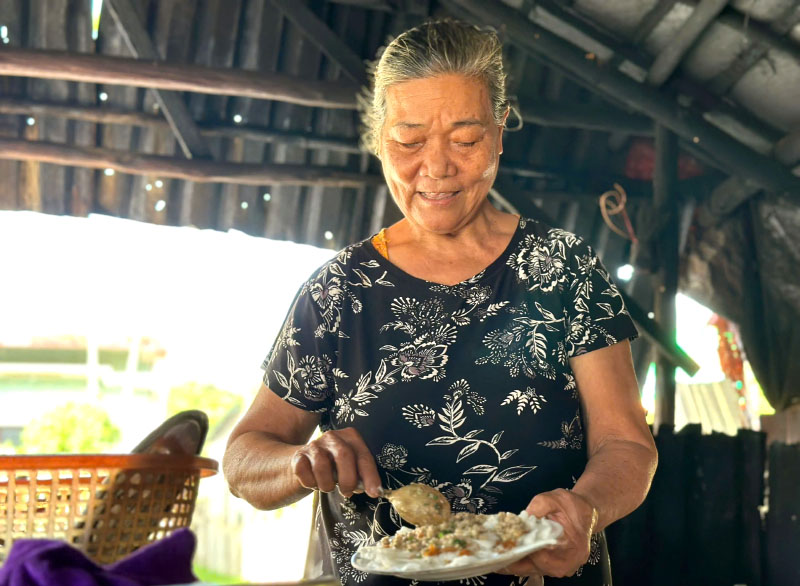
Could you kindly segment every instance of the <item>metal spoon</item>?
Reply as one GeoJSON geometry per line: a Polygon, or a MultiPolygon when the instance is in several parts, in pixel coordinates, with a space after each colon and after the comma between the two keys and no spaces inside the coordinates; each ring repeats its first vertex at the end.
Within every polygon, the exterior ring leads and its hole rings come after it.
{"type": "Polygon", "coordinates": [[[402,518],[415,526],[439,524],[448,520],[451,514],[450,504],[446,497],[434,487],[419,483],[413,483],[394,490],[384,490],[382,496],[390,502],[402,518]]]}
{"type": "MultiPolygon", "coordinates": [[[[451,516],[450,504],[446,497],[434,487],[419,483],[412,483],[393,490],[380,488],[379,496],[388,500],[399,514],[402,519],[416,526],[437,524],[447,521],[451,516]]],[[[363,484],[360,480],[353,493],[358,494],[365,492],[363,484]]]]}

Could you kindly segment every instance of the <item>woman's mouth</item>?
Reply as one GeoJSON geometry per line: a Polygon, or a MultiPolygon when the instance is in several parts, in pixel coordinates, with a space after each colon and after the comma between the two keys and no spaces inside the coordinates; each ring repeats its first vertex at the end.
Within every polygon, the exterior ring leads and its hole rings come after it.
{"type": "Polygon", "coordinates": [[[430,192],[418,191],[417,193],[424,199],[431,201],[442,201],[450,199],[454,197],[460,193],[460,191],[436,192],[430,192]]]}

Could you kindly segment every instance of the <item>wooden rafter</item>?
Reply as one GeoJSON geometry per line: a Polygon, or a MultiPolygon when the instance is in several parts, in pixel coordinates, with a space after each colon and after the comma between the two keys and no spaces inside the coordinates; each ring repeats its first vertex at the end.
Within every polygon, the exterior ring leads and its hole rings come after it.
{"type": "Polygon", "coordinates": [[[653,125],[651,120],[645,116],[627,113],[617,108],[603,105],[554,102],[537,100],[535,101],[525,101],[520,104],[520,110],[524,121],[547,127],[561,127],[610,132],[621,131],[636,135],[653,135],[653,125]]]}
{"type": "Polygon", "coordinates": [[[638,25],[634,34],[631,40],[634,44],[639,44],[648,38],[653,31],[672,10],[677,2],[677,0],[658,0],[653,8],[646,14],[638,25]]]}
{"type": "Polygon", "coordinates": [[[787,6],[785,10],[769,25],[771,29],[781,36],[787,36],[800,22],[800,1],[796,1],[787,6]]]}
{"type": "Polygon", "coordinates": [[[295,0],[270,0],[273,5],[280,9],[289,20],[302,31],[306,39],[316,46],[329,58],[341,68],[343,73],[362,86],[368,83],[365,65],[362,59],[312,11],[304,4],[295,0]]]}
{"type": "Polygon", "coordinates": [[[174,178],[203,183],[230,183],[259,186],[280,184],[291,185],[315,185],[331,187],[358,187],[364,185],[383,185],[382,176],[350,172],[336,167],[305,165],[237,163],[195,160],[176,157],[132,153],[124,151],[94,147],[78,147],[41,141],[30,141],[0,137],[0,159],[43,162],[59,165],[112,170],[125,173],[165,178],[174,178]]]}
{"type": "Polygon", "coordinates": [[[776,143],[774,150],[775,157],[784,164],[790,166],[797,165],[800,161],[800,128],[798,128],[789,133],[776,143]]]}
{"type": "Polygon", "coordinates": [[[728,67],[712,78],[708,83],[708,87],[716,94],[723,96],[729,92],[735,85],[747,72],[767,55],[769,49],[763,44],[759,42],[751,42],[745,47],[728,67]]]}
{"type": "Polygon", "coordinates": [[[16,76],[152,88],[220,95],[229,95],[281,101],[306,106],[340,109],[356,109],[356,96],[359,87],[351,82],[309,80],[277,73],[248,71],[163,62],[141,61],[135,59],[105,56],[76,54],[59,51],[20,49],[4,47],[0,54],[0,75],[16,76]]]}
{"type": "Polygon", "coordinates": [[[648,72],[647,82],[656,87],[662,85],[676,70],[685,56],[701,37],[715,19],[728,4],[728,0],[701,0],[685,23],[681,27],[665,48],[659,53],[648,72]]]}
{"type": "Polygon", "coordinates": [[[395,1],[385,0],[331,0],[333,3],[356,6],[367,9],[383,11],[388,12],[396,10],[395,1]]]}
{"type": "MultiPolygon", "coordinates": [[[[770,48],[784,52],[793,58],[796,62],[800,61],[800,46],[790,39],[776,34],[767,26],[753,19],[748,15],[741,13],[728,6],[717,18],[718,22],[743,33],[752,41],[762,43],[770,48]]],[[[683,0],[690,4],[694,4],[698,0],[683,0]]]]}
{"type": "Polygon", "coordinates": [[[800,197],[800,179],[777,161],[752,150],[706,121],[699,114],[653,88],[637,82],[625,75],[601,66],[591,60],[587,60],[583,51],[523,17],[518,11],[500,2],[483,2],[476,0],[441,0],[452,11],[460,11],[473,20],[505,28],[507,37],[518,46],[537,58],[542,58],[568,72],[581,84],[595,92],[645,114],[662,124],[684,139],[692,142],[726,167],[736,169],[744,176],[769,189],[792,192],[793,197],[800,197]]]}
{"type": "MultiPolygon", "coordinates": [[[[211,153],[206,142],[201,135],[181,96],[177,92],[153,88],[154,95],[186,158],[211,158],[211,153]]],[[[105,0],[105,6],[113,18],[122,37],[132,55],[138,59],[156,61],[162,59],[142,23],[130,0],[105,0]]]]}

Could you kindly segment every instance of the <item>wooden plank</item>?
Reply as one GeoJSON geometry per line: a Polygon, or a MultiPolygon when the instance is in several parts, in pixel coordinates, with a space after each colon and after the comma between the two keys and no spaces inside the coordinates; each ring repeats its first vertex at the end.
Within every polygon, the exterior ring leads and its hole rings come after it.
{"type": "Polygon", "coordinates": [[[371,10],[376,10],[388,12],[394,12],[397,8],[398,0],[330,0],[331,2],[346,5],[358,6],[359,7],[371,10]]]}
{"type": "Polygon", "coordinates": [[[658,0],[653,7],[643,18],[641,22],[637,25],[636,30],[631,40],[633,44],[639,44],[647,39],[653,31],[672,10],[677,2],[677,0],[658,0]]]}
{"type": "MultiPolygon", "coordinates": [[[[216,228],[223,231],[228,231],[236,226],[236,216],[240,209],[239,190],[238,185],[228,183],[222,186],[221,195],[220,207],[217,218],[216,228]]],[[[231,147],[227,154],[226,160],[231,163],[239,163],[243,160],[244,152],[244,141],[240,139],[233,139],[231,147]]]]}
{"type": "MultiPolygon", "coordinates": [[[[177,93],[159,89],[153,89],[161,111],[168,122],[186,158],[211,158],[211,153],[187,109],[181,96],[177,93]]],[[[156,61],[162,59],[143,25],[130,0],[105,0],[105,7],[114,19],[119,30],[130,52],[138,59],[156,61]]]]}
{"type": "MultiPolygon", "coordinates": [[[[0,166],[0,209],[7,210],[13,210],[20,209],[20,187],[18,183],[21,164],[15,161],[1,161],[0,166]]],[[[23,9],[22,0],[9,0],[0,3],[0,23],[6,27],[8,42],[0,41],[0,49],[4,49],[10,46],[21,46],[23,30],[23,9]]],[[[19,138],[23,122],[19,117],[4,116],[0,118],[0,136],[5,137],[19,138]]],[[[22,80],[18,78],[0,77],[0,96],[5,95],[12,96],[22,93],[22,80]]]]}
{"type": "Polygon", "coordinates": [[[656,444],[659,454],[660,464],[655,476],[648,499],[652,512],[652,523],[645,531],[652,548],[641,562],[650,569],[648,584],[652,586],[672,586],[682,583],[683,571],[686,555],[685,537],[686,533],[687,481],[692,476],[687,476],[685,466],[687,440],[700,440],[698,436],[688,438],[683,434],[675,434],[671,427],[657,428],[656,444]]]}
{"type": "MultiPolygon", "coordinates": [[[[96,123],[135,126],[144,128],[169,129],[168,123],[160,116],[144,112],[113,107],[101,107],[68,103],[48,102],[0,97],[0,114],[19,115],[39,117],[49,116],[96,123]]],[[[235,125],[216,122],[198,123],[201,134],[206,137],[220,137],[245,139],[256,142],[271,143],[279,142],[305,149],[322,149],[339,151],[356,154],[363,152],[359,147],[358,139],[345,136],[324,136],[306,132],[277,130],[253,124],[235,125]]]]}
{"type": "MultiPolygon", "coordinates": [[[[46,49],[67,50],[66,23],[67,0],[30,0],[29,5],[29,40],[30,46],[46,49]]],[[[49,213],[60,214],[66,212],[71,180],[67,179],[72,170],[45,164],[40,166],[39,184],[41,197],[42,211],[49,213]]],[[[46,82],[41,80],[31,79],[28,83],[30,96],[37,99],[67,100],[69,95],[69,85],[63,81],[46,82]]],[[[39,139],[62,143],[67,142],[67,121],[58,119],[37,120],[39,139]]]]}
{"type": "MultiPolygon", "coordinates": [[[[307,190],[296,186],[273,186],[271,193],[272,197],[266,218],[265,235],[270,238],[293,240],[300,240],[303,220],[303,212],[307,196],[307,190]]],[[[297,27],[285,26],[283,33],[284,48],[280,52],[277,64],[278,70],[290,75],[308,77],[317,76],[323,55],[306,40],[297,27]]],[[[276,103],[271,110],[271,126],[285,130],[303,131],[314,124],[314,114],[311,110],[298,108],[289,103],[276,103]]],[[[289,162],[295,164],[307,164],[311,162],[307,152],[291,147],[282,146],[272,149],[272,161],[277,162],[289,162]]]]}
{"type": "Polygon", "coordinates": [[[800,22],[800,1],[795,0],[795,1],[787,5],[786,9],[769,25],[779,36],[787,36],[800,22]]]}
{"type": "Polygon", "coordinates": [[[790,166],[797,165],[800,161],[800,126],[787,134],[776,143],[774,149],[775,158],[785,165],[790,166]]]}
{"type": "Polygon", "coordinates": [[[706,83],[712,92],[722,96],[726,95],[744,75],[757,63],[767,56],[768,52],[768,48],[761,43],[755,42],[750,42],[745,49],[743,49],[732,63],[724,70],[719,73],[706,83]]]}
{"type": "Polygon", "coordinates": [[[767,541],[766,562],[766,583],[772,586],[795,586],[800,583],[800,503],[797,488],[800,484],[800,444],[790,445],[774,443],[769,448],[769,499],[766,520],[766,537],[767,541]]]}
{"type": "Polygon", "coordinates": [[[734,175],[723,181],[716,187],[712,191],[708,199],[708,209],[714,214],[721,217],[732,212],[755,195],[762,190],[761,186],[747,179],[734,175]]]}
{"type": "Polygon", "coordinates": [[[324,185],[334,187],[357,187],[363,185],[383,185],[383,177],[375,175],[363,175],[338,168],[324,167],[302,164],[279,165],[271,164],[237,164],[220,162],[187,160],[182,158],[140,154],[94,147],[73,147],[52,143],[5,138],[0,138],[0,159],[17,160],[31,162],[44,162],[61,165],[113,170],[134,175],[154,175],[202,182],[233,183],[258,186],[272,183],[290,185],[324,185]]]}
{"type": "MultiPolygon", "coordinates": [[[[19,171],[19,201],[20,209],[35,211],[42,211],[42,204],[40,178],[40,164],[38,160],[33,160],[29,159],[22,162],[19,171]]],[[[0,141],[8,140],[18,142],[35,141],[38,137],[39,129],[39,125],[26,126],[23,132],[26,141],[21,141],[18,139],[12,139],[0,138],[0,141]]],[[[1,146],[0,148],[0,158],[4,154],[1,146]]]]}
{"type": "Polygon", "coordinates": [[[306,39],[316,46],[330,59],[339,66],[348,77],[360,85],[365,86],[368,82],[365,65],[361,57],[357,54],[313,12],[304,4],[295,0],[271,0],[272,4],[281,10],[289,20],[302,31],[306,39]]]}
{"type": "Polygon", "coordinates": [[[356,110],[356,97],[359,87],[351,82],[324,82],[275,73],[248,71],[161,62],[148,62],[119,57],[72,54],[58,51],[4,48],[0,53],[0,75],[6,75],[110,84],[193,92],[215,95],[235,95],[274,100],[306,106],[356,110]]]}
{"type": "MultiPolygon", "coordinates": [[[[96,172],[90,169],[80,168],[74,168],[72,175],[72,181],[70,192],[69,213],[74,216],[84,217],[94,210],[95,204],[95,180],[96,172]]],[[[86,2],[72,3],[72,12],[69,17],[69,23],[72,33],[70,50],[88,53],[95,53],[95,43],[91,36],[92,20],[90,4],[86,2]]],[[[91,121],[76,120],[74,124],[74,144],[81,146],[96,146],[96,124],[91,121]]],[[[76,84],[74,99],[84,108],[92,108],[96,100],[96,86],[92,84],[76,84]]]]}
{"type": "Polygon", "coordinates": [[[742,429],[737,433],[736,485],[739,489],[740,498],[738,515],[741,521],[737,541],[734,583],[752,586],[762,586],[764,573],[762,558],[762,552],[764,547],[762,522],[759,508],[763,506],[765,490],[764,473],[766,462],[765,433],[742,429]]]}
{"type": "MultiPolygon", "coordinates": [[[[675,297],[678,291],[679,253],[679,242],[676,188],[678,167],[678,154],[677,137],[665,127],[658,125],[655,133],[656,157],[654,173],[653,212],[662,228],[659,233],[653,235],[659,243],[659,270],[656,276],[654,311],[656,320],[662,325],[671,345],[675,345],[676,327],[676,314],[675,297]]],[[[656,361],[656,386],[655,429],[659,429],[662,425],[674,426],[675,404],[675,364],[661,355],[656,361]]]]}
{"type": "Polygon", "coordinates": [[[658,54],[647,75],[647,80],[650,85],[657,87],[661,85],[672,75],[691,48],[696,44],[703,34],[728,3],[728,0],[701,0],[688,19],[671,39],[668,45],[658,54]]]}

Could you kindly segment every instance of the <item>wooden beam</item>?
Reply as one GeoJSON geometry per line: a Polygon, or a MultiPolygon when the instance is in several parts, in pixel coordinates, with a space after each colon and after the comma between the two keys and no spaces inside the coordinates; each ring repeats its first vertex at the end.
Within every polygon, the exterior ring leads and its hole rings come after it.
{"type": "MultiPolygon", "coordinates": [[[[800,46],[788,38],[777,35],[768,27],[752,18],[748,14],[743,14],[729,7],[722,12],[717,18],[718,22],[744,34],[753,42],[759,42],[773,49],[785,52],[797,62],[800,62],[800,46]]],[[[695,4],[698,0],[682,0],[689,4],[695,4]]]]}
{"type": "MultiPolygon", "coordinates": [[[[154,95],[182,151],[187,158],[196,158],[211,159],[211,153],[207,144],[201,135],[181,96],[177,93],[171,91],[153,88],[154,95]]],[[[105,7],[112,16],[123,39],[132,55],[138,59],[156,61],[162,60],[151,39],[141,22],[139,17],[130,0],[105,0],[105,7]]]]}
{"type": "Polygon", "coordinates": [[[769,26],[780,36],[787,36],[800,22],[800,1],[795,1],[787,6],[783,13],[778,16],[769,26]]]}
{"type": "Polygon", "coordinates": [[[288,165],[231,163],[211,161],[189,160],[179,157],[139,154],[116,150],[92,147],[77,147],[38,141],[30,141],[0,137],[0,159],[43,162],[61,165],[113,170],[124,173],[181,179],[197,182],[233,183],[260,186],[274,184],[297,185],[318,185],[332,187],[358,187],[364,185],[384,185],[382,176],[349,172],[340,168],[309,165],[288,165]]]}
{"type": "Polygon", "coordinates": [[[316,46],[329,58],[341,68],[343,73],[360,85],[367,85],[368,81],[365,64],[361,58],[315,14],[304,4],[295,0],[271,0],[272,4],[281,10],[288,19],[302,31],[307,40],[316,46]]]}
{"type": "MultiPolygon", "coordinates": [[[[84,106],[72,104],[54,103],[8,98],[0,98],[0,114],[5,114],[41,117],[48,116],[106,124],[116,124],[150,128],[166,129],[170,126],[162,117],[142,112],[111,107],[84,106]]],[[[229,125],[217,123],[201,123],[197,125],[203,136],[216,137],[240,138],[267,143],[283,143],[304,148],[312,148],[333,150],[351,153],[361,153],[357,139],[347,137],[321,136],[300,132],[276,130],[252,125],[229,125]]]]}
{"type": "Polygon", "coordinates": [[[789,133],[777,142],[774,148],[774,155],[780,162],[788,166],[793,166],[800,163],[800,126],[793,131],[789,133]]]}
{"type": "Polygon", "coordinates": [[[478,0],[441,0],[444,5],[461,11],[463,16],[482,23],[505,28],[507,38],[537,58],[541,57],[559,68],[568,72],[584,86],[649,116],[683,138],[696,143],[698,147],[710,153],[723,163],[739,170],[741,174],[769,189],[789,192],[791,198],[800,199],[800,179],[777,161],[754,151],[704,120],[702,116],[656,89],[640,83],[621,73],[605,68],[591,60],[587,60],[583,51],[530,21],[517,11],[501,2],[485,2],[478,0]]]}
{"type": "Polygon", "coordinates": [[[393,1],[385,0],[331,0],[332,3],[355,6],[366,9],[390,12],[395,11],[396,7],[393,1]]]}
{"type": "Polygon", "coordinates": [[[207,94],[239,96],[280,101],[307,106],[337,109],[356,109],[356,95],[359,90],[358,86],[350,82],[326,81],[303,79],[279,73],[248,71],[161,62],[150,62],[127,58],[76,54],[59,51],[35,50],[4,47],[0,53],[0,75],[53,79],[195,92],[207,94]]]}
{"type": "Polygon", "coordinates": [[[636,28],[636,30],[631,40],[633,44],[637,45],[646,40],[653,31],[664,19],[672,10],[677,2],[677,0],[657,0],[655,5],[643,18],[636,28]]]}
{"type": "Polygon", "coordinates": [[[757,63],[767,56],[768,49],[764,44],[757,42],[750,42],[745,49],[741,51],[731,64],[724,70],[720,72],[707,82],[708,87],[715,93],[722,96],[726,95],[744,75],[748,71],[757,63]]]}
{"type": "Polygon", "coordinates": [[[617,108],[596,104],[588,104],[553,102],[542,100],[531,100],[520,103],[520,111],[524,121],[547,127],[556,127],[575,128],[607,132],[615,132],[619,131],[637,135],[653,136],[653,125],[652,120],[643,115],[627,113],[617,108]]]}
{"type": "Polygon", "coordinates": [[[761,190],[759,185],[740,177],[734,175],[723,181],[716,187],[711,192],[708,202],[708,209],[717,216],[723,216],[729,214],[761,190]]]}
{"type": "MultiPolygon", "coordinates": [[[[660,219],[659,224],[663,227],[658,237],[659,270],[655,277],[655,299],[654,308],[655,318],[662,326],[671,343],[676,343],[676,296],[678,292],[679,257],[679,227],[676,191],[678,167],[678,152],[677,137],[666,127],[657,124],[655,134],[656,156],[654,175],[653,213],[660,219]]],[[[658,430],[664,425],[674,427],[676,385],[675,380],[675,365],[660,355],[656,361],[656,400],[654,430],[658,430]]]]}
{"type": "Polygon", "coordinates": [[[667,46],[658,54],[649,71],[647,77],[647,82],[656,87],[660,86],[672,75],[686,55],[725,7],[729,0],[701,0],[700,4],[695,7],[691,15],[672,38],[667,46]]]}

